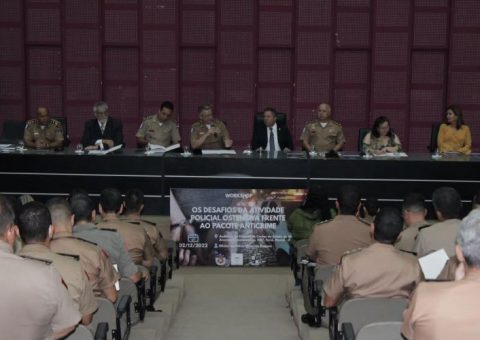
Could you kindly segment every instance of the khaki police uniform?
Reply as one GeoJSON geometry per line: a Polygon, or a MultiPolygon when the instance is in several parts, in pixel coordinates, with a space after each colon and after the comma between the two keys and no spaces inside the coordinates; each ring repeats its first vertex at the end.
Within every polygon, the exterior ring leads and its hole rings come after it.
{"type": "Polygon", "coordinates": [[[117,218],[111,218],[109,219],[105,219],[97,225],[98,228],[103,229],[112,229],[118,231],[124,241],[129,254],[133,262],[138,265],[142,265],[143,261],[153,261],[154,251],[152,245],[145,231],[141,226],[130,224],[117,218]]]}
{"type": "Polygon", "coordinates": [[[139,217],[129,217],[124,220],[131,224],[140,226],[144,229],[148,236],[151,242],[153,248],[157,257],[161,261],[168,259],[168,245],[166,240],[161,237],[158,229],[155,223],[142,219],[139,217]]]}
{"type": "Polygon", "coordinates": [[[369,226],[362,222],[353,215],[337,215],[334,219],[315,225],[314,229],[309,239],[309,244],[306,253],[320,265],[333,265],[338,264],[342,255],[346,252],[353,249],[365,247],[372,243],[369,226]]]}
{"type": "Polygon", "coordinates": [[[332,274],[324,287],[325,294],[337,301],[342,298],[346,299],[364,297],[401,297],[408,298],[410,294],[421,279],[421,271],[416,257],[411,254],[402,252],[390,245],[376,242],[368,247],[343,256],[341,262],[332,274]]]}
{"type": "Polygon", "coordinates": [[[332,120],[327,120],[325,127],[322,126],[320,121],[317,120],[307,123],[302,132],[300,139],[314,146],[315,151],[327,152],[333,149],[337,144],[345,142],[345,138],[343,132],[341,124],[332,120]]]}
{"type": "Polygon", "coordinates": [[[437,280],[446,281],[454,281],[455,279],[455,273],[458,266],[460,264],[456,256],[454,256],[449,258],[449,259],[446,263],[440,274],[438,275],[437,280]]]}
{"type": "Polygon", "coordinates": [[[425,221],[415,223],[408,227],[403,230],[400,234],[395,246],[397,249],[409,252],[415,252],[415,246],[416,238],[419,232],[419,228],[421,228],[430,225],[425,221]]]}
{"type": "Polygon", "coordinates": [[[470,273],[463,279],[458,281],[446,282],[424,282],[420,283],[413,296],[409,306],[404,312],[404,320],[402,328],[402,333],[407,339],[426,340],[480,339],[480,314],[477,307],[480,306],[480,276],[470,273]]]}
{"type": "Polygon", "coordinates": [[[151,115],[145,118],[136,134],[136,138],[143,138],[149,143],[166,147],[170,146],[170,145],[179,143],[181,138],[176,123],[171,120],[167,120],[163,122],[159,122],[157,115],[151,115]]]}
{"type": "Polygon", "coordinates": [[[26,339],[31,340],[50,339],[52,334],[76,325],[80,321],[81,316],[63,284],[60,276],[53,266],[47,261],[41,261],[22,258],[14,254],[10,245],[0,240],[0,299],[1,303],[0,312],[0,338],[5,339],[26,339]]]}
{"type": "Polygon", "coordinates": [[[415,247],[415,251],[418,257],[421,257],[429,253],[443,248],[449,257],[455,256],[455,243],[456,237],[461,221],[458,219],[451,219],[436,223],[428,227],[421,229],[417,237],[415,247]]]}
{"type": "Polygon", "coordinates": [[[112,263],[105,251],[93,243],[74,237],[70,234],[66,233],[55,233],[50,244],[50,249],[55,252],[60,253],[79,256],[81,265],[86,273],[95,295],[104,297],[103,290],[113,287],[115,283],[119,278],[118,274],[113,267],[112,263]]]}
{"type": "Polygon", "coordinates": [[[82,315],[89,315],[96,311],[98,307],[92,288],[84,271],[79,262],[79,258],[53,253],[47,246],[40,244],[27,244],[20,250],[19,255],[37,259],[51,261],[52,264],[62,277],[67,286],[69,293],[76,305],[82,315]]]}
{"type": "Polygon", "coordinates": [[[38,141],[42,142],[47,144],[47,147],[52,144],[59,142],[63,142],[64,138],[62,124],[58,121],[54,119],[50,119],[46,125],[41,125],[37,119],[32,119],[27,122],[24,133],[24,141],[30,141],[34,143],[38,141]]]}
{"type": "MultiPolygon", "coordinates": [[[[229,133],[225,125],[222,121],[216,119],[210,124],[210,127],[216,127],[220,129],[220,133],[209,135],[205,140],[205,141],[200,148],[203,149],[221,149],[225,148],[224,141],[230,139],[229,133]]],[[[191,131],[190,142],[197,140],[208,132],[209,126],[201,121],[196,121],[192,126],[191,131]]]]}

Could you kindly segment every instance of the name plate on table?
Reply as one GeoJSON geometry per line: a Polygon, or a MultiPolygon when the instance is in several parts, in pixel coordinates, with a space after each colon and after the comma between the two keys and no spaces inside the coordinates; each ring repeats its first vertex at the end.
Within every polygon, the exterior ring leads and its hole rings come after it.
{"type": "Polygon", "coordinates": [[[289,241],[291,237],[288,231],[286,220],[293,210],[301,205],[306,194],[305,189],[201,189],[179,188],[170,190],[171,237],[174,241],[178,242],[180,250],[180,263],[184,265],[209,266],[272,266],[289,264],[289,241]]]}

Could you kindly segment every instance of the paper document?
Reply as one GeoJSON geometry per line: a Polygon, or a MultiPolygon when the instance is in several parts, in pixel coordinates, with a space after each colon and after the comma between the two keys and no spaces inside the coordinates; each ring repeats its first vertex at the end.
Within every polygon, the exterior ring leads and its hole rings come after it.
{"type": "Polygon", "coordinates": [[[0,144],[0,148],[7,148],[12,147],[12,144],[0,144]]]}
{"type": "Polygon", "coordinates": [[[395,158],[408,157],[408,155],[407,154],[403,152],[398,152],[400,153],[388,153],[375,155],[373,156],[378,157],[395,158]]]}
{"type": "Polygon", "coordinates": [[[236,154],[236,151],[234,150],[230,150],[216,149],[212,149],[210,150],[202,150],[202,154],[205,155],[213,155],[230,154],[236,154]]]}
{"type": "Polygon", "coordinates": [[[122,144],[118,145],[106,150],[91,150],[87,153],[90,155],[104,155],[120,149],[122,148],[122,144]]]}
{"type": "Polygon", "coordinates": [[[149,144],[149,150],[146,151],[145,154],[148,155],[160,153],[164,153],[175,149],[180,148],[180,144],[177,143],[167,147],[161,146],[163,145],[149,144]]]}
{"type": "Polygon", "coordinates": [[[447,254],[444,249],[441,249],[422,257],[418,260],[423,273],[426,279],[436,279],[443,269],[445,265],[449,258],[447,254]]]}

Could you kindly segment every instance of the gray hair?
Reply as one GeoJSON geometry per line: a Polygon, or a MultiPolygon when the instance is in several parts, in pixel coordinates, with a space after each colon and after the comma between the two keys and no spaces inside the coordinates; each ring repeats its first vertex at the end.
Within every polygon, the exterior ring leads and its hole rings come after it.
{"type": "Polygon", "coordinates": [[[462,220],[459,229],[457,233],[457,243],[462,249],[467,265],[476,267],[480,267],[480,210],[474,210],[462,220]]]}
{"type": "Polygon", "coordinates": [[[108,109],[108,104],[106,102],[102,101],[99,101],[95,103],[93,107],[93,112],[96,113],[99,111],[102,112],[106,112],[108,109]]]}

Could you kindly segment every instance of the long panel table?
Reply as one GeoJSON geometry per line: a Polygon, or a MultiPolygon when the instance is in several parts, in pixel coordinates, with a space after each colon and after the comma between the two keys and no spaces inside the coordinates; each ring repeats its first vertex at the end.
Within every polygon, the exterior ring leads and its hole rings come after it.
{"type": "Polygon", "coordinates": [[[435,188],[446,185],[455,187],[466,201],[470,200],[480,184],[480,156],[448,156],[433,160],[430,154],[414,154],[406,158],[390,159],[365,159],[357,155],[345,154],[339,159],[312,158],[300,153],[270,155],[266,153],[246,155],[241,153],[234,155],[194,155],[185,157],[177,153],[168,153],[164,155],[145,155],[143,150],[126,149],[102,156],[84,154],[79,156],[72,149],[59,152],[30,150],[10,153],[0,152],[0,192],[10,194],[28,193],[45,198],[57,195],[65,195],[74,188],[82,188],[96,195],[105,187],[117,187],[123,191],[136,186],[146,193],[146,213],[168,213],[169,188],[306,188],[310,183],[321,184],[329,196],[333,198],[340,185],[350,183],[358,185],[364,197],[375,196],[384,201],[399,201],[407,192],[419,192],[429,197],[435,188]]]}

